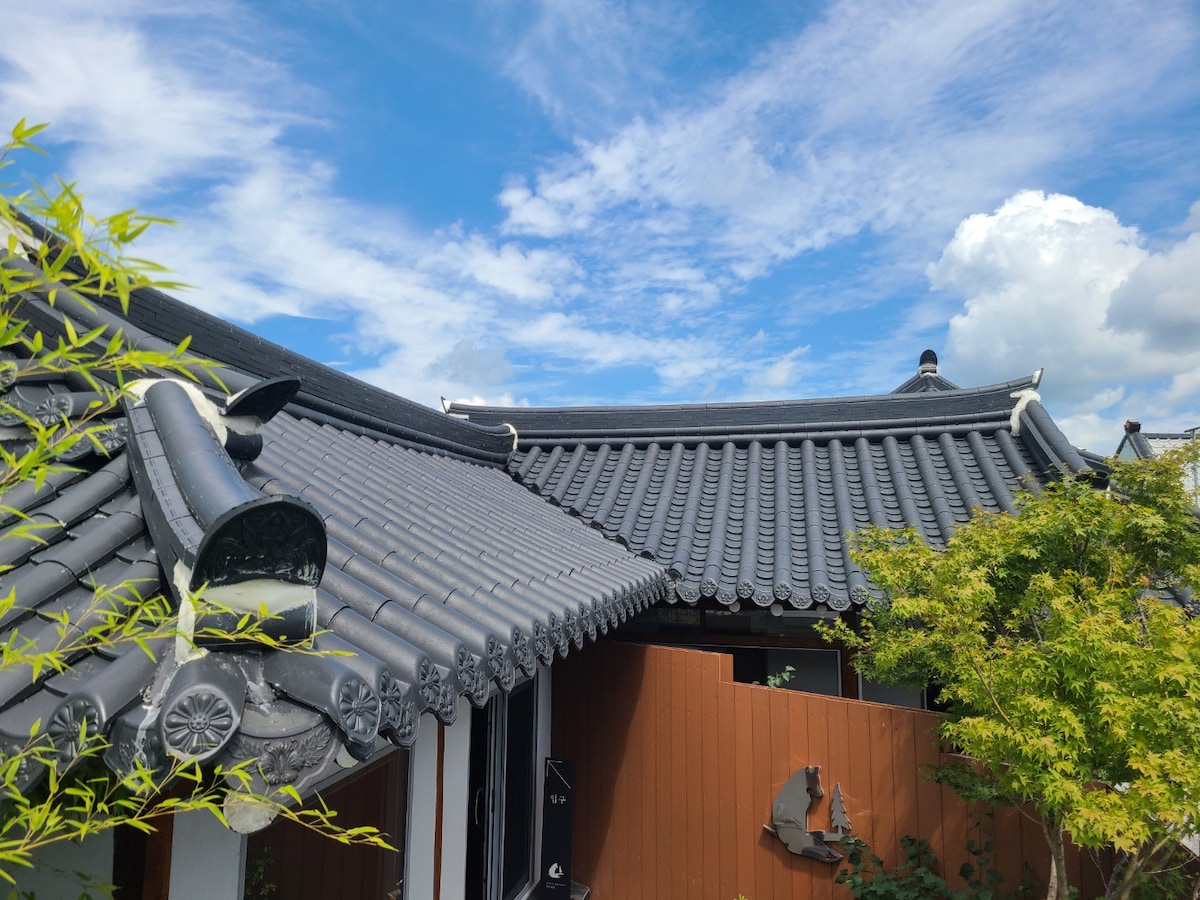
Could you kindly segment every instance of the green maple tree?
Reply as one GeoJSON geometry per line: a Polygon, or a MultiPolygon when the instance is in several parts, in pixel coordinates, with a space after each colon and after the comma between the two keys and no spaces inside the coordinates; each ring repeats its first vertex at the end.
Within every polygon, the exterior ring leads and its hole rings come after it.
{"type": "Polygon", "coordinates": [[[1113,464],[1108,491],[1080,478],[1066,478],[1037,494],[1025,493],[1016,515],[981,513],[959,528],[943,550],[933,549],[915,533],[872,529],[856,537],[854,555],[887,598],[866,613],[859,632],[840,625],[830,630],[857,651],[856,666],[871,678],[896,683],[937,685],[946,711],[940,735],[970,759],[970,782],[1009,802],[1031,806],[1040,818],[1052,864],[1047,898],[1068,898],[1064,835],[1086,849],[1112,848],[1118,856],[1105,897],[1128,898],[1182,842],[1200,830],[1200,620],[1187,613],[1188,585],[1200,585],[1200,525],[1181,476],[1195,452],[1183,451],[1150,462],[1113,464]]]}

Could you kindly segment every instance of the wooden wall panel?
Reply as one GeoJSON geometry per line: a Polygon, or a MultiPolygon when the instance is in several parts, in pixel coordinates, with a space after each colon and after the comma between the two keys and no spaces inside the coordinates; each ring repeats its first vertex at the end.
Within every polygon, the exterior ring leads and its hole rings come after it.
{"type": "MultiPolygon", "coordinates": [[[[740,893],[752,900],[788,899],[845,900],[847,892],[833,883],[836,867],[790,854],[776,838],[764,831],[776,791],[803,765],[820,765],[826,795],[810,809],[810,828],[827,829],[834,784],[840,783],[854,831],[891,863],[900,858],[899,837],[910,834],[926,837],[949,873],[967,860],[966,839],[985,837],[961,801],[950,789],[925,781],[922,767],[942,761],[932,713],[732,682],[732,658],[703,651],[605,642],[555,665],[553,753],[576,762],[574,878],[592,888],[591,900],[733,900],[740,893]]],[[[1044,876],[1047,867],[1038,825],[1013,810],[998,815],[994,837],[1000,869],[1018,879],[1027,867],[1044,876]]],[[[1100,882],[1096,860],[1086,857],[1071,862],[1089,898],[1100,882]]]]}
{"type": "MultiPolygon", "coordinates": [[[[350,900],[379,900],[395,889],[403,874],[403,853],[361,846],[346,846],[317,835],[311,830],[287,820],[280,820],[249,837],[247,849],[247,899],[254,896],[251,873],[257,871],[264,881],[275,885],[274,897],[321,900],[334,896],[350,900]]],[[[338,811],[337,824],[347,827],[366,825],[377,827],[390,836],[389,842],[403,851],[405,826],[404,812],[407,789],[408,753],[401,751],[363,769],[322,794],[329,807],[338,811]]]]}

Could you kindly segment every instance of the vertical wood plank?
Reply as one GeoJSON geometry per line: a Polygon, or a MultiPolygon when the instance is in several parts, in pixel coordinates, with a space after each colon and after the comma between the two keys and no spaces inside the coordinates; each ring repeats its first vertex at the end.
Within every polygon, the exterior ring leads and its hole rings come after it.
{"type": "Polygon", "coordinates": [[[877,704],[867,704],[867,719],[869,723],[868,741],[871,777],[871,788],[875,838],[872,844],[875,853],[883,859],[888,867],[895,867],[899,858],[899,849],[894,808],[895,783],[893,761],[891,757],[891,715],[887,708],[877,704]]]}
{"type": "MultiPolygon", "coordinates": [[[[597,781],[607,763],[607,754],[601,754],[591,741],[592,727],[604,727],[606,723],[598,722],[584,713],[591,708],[594,697],[592,685],[603,677],[611,648],[607,646],[597,647],[597,654],[584,658],[579,666],[571,671],[573,702],[566,707],[570,724],[567,740],[571,747],[570,754],[576,765],[576,783],[573,862],[580,867],[581,874],[592,880],[587,882],[598,890],[604,890],[606,874],[602,871],[601,858],[594,834],[595,820],[603,803],[602,786],[597,781]]],[[[559,675],[552,679],[557,683],[559,675]]]]}
{"type": "MultiPolygon", "coordinates": [[[[981,829],[968,813],[967,806],[959,796],[948,787],[938,785],[943,813],[942,826],[944,854],[941,858],[943,863],[943,871],[950,874],[952,883],[958,885],[962,883],[956,876],[963,863],[972,861],[966,849],[968,840],[980,841],[985,839],[981,829]]],[[[939,752],[939,758],[946,762],[947,757],[939,752]]]]}
{"type": "Polygon", "coordinates": [[[702,840],[701,847],[703,890],[696,895],[720,897],[721,874],[719,861],[728,850],[721,844],[720,827],[721,808],[720,801],[723,767],[718,735],[720,713],[718,699],[718,688],[720,681],[719,661],[725,657],[707,657],[702,659],[701,675],[693,688],[701,696],[701,762],[702,840]]]}
{"type": "Polygon", "coordinates": [[[991,819],[992,831],[991,841],[996,851],[992,853],[994,867],[1001,873],[1006,883],[1015,885],[1019,881],[1023,868],[1023,855],[1020,828],[1019,813],[1011,807],[997,809],[991,819]]]}
{"type": "Polygon", "coordinates": [[[672,697],[672,673],[669,659],[661,648],[652,648],[648,653],[652,654],[657,670],[656,692],[658,711],[656,719],[657,747],[658,751],[656,780],[658,789],[656,841],[657,849],[656,883],[655,897],[670,898],[673,871],[672,856],[674,837],[671,832],[673,809],[671,773],[674,748],[672,737],[674,731],[672,697]]]}
{"type": "Polygon", "coordinates": [[[685,821],[686,869],[683,884],[687,887],[686,897],[702,896],[703,874],[703,830],[704,822],[703,793],[702,712],[702,691],[697,689],[704,684],[700,654],[686,654],[684,670],[686,680],[685,723],[685,821]]]}
{"type": "Polygon", "coordinates": [[[640,718],[642,739],[640,761],[642,769],[641,836],[642,863],[639,871],[638,896],[650,896],[655,886],[657,855],[657,832],[659,825],[658,809],[660,801],[660,787],[657,780],[658,740],[658,720],[662,714],[655,705],[658,690],[659,668],[650,648],[638,648],[643,676],[634,715],[640,718]]]}
{"type": "MultiPolygon", "coordinates": [[[[802,715],[793,715],[793,700],[801,711],[806,697],[784,689],[764,688],[769,704],[771,773],[769,796],[763,811],[763,824],[770,823],[774,797],[789,779],[797,767],[796,760],[802,751],[796,747],[806,742],[807,719],[802,715]],[[797,734],[792,728],[798,724],[803,724],[806,729],[797,734]]],[[[788,851],[779,839],[763,832],[763,844],[774,858],[772,896],[806,896],[809,883],[804,865],[788,851]]]]}
{"type": "Polygon", "coordinates": [[[1081,852],[1078,847],[1067,839],[1065,857],[1069,884],[1079,887],[1082,879],[1081,866],[1081,852]]]}
{"type": "Polygon", "coordinates": [[[755,852],[761,823],[754,822],[753,723],[747,686],[734,684],[735,698],[733,705],[735,728],[735,804],[736,832],[735,841],[737,865],[736,876],[739,891],[752,898],[759,897],[755,868],[755,852]]]}
{"type": "Polygon", "coordinates": [[[686,650],[677,650],[673,655],[671,671],[674,723],[672,734],[672,768],[671,829],[674,834],[674,849],[672,855],[671,896],[680,900],[688,899],[689,865],[689,798],[691,750],[689,743],[688,710],[688,669],[685,664],[686,650]]]}
{"type": "Polygon", "coordinates": [[[1111,872],[1112,866],[1111,854],[1108,850],[1098,854],[1090,851],[1080,850],[1081,886],[1081,896],[1087,900],[1103,897],[1107,873],[1111,872]]]}
{"type": "Polygon", "coordinates": [[[733,659],[731,655],[722,653],[717,657],[718,675],[718,680],[722,682],[733,682],[733,659]]]}
{"type": "Polygon", "coordinates": [[[870,750],[870,729],[867,705],[860,703],[846,705],[847,716],[848,770],[847,782],[855,804],[852,821],[858,836],[873,847],[876,842],[876,834],[872,787],[872,772],[870,750]]]}
{"type": "Polygon", "coordinates": [[[893,803],[897,839],[907,835],[920,838],[917,812],[917,791],[919,776],[917,769],[913,736],[916,716],[911,710],[896,708],[881,708],[881,712],[886,712],[890,722],[891,764],[894,772],[893,803]]]}
{"type": "MultiPolygon", "coordinates": [[[[618,693],[627,689],[627,648],[621,645],[611,657],[606,679],[597,685],[600,695],[596,698],[597,708],[604,710],[608,724],[601,737],[608,748],[614,779],[610,789],[612,807],[611,820],[624,823],[629,820],[629,784],[627,762],[623,744],[627,736],[617,722],[616,709],[618,693]]],[[[631,880],[628,862],[628,827],[616,829],[609,827],[603,829],[602,839],[611,860],[611,881],[616,895],[627,896],[631,880]]]]}
{"type": "MultiPolygon", "coordinates": [[[[1031,809],[1027,808],[1021,818],[1022,854],[1026,867],[1041,884],[1041,893],[1044,894],[1048,879],[1050,866],[1049,851],[1040,822],[1031,809]]],[[[1102,896],[1104,891],[1101,884],[1099,892],[1102,896]]],[[[1090,893],[1084,892],[1081,896],[1088,897],[1090,893]]],[[[1086,861],[1082,868],[1087,869],[1086,861]]]]}
{"type": "MultiPolygon", "coordinates": [[[[826,704],[826,718],[825,725],[828,738],[830,766],[832,772],[828,789],[832,795],[833,788],[840,784],[847,815],[850,820],[852,830],[855,834],[860,826],[860,805],[856,797],[850,755],[850,740],[848,722],[848,703],[840,699],[829,699],[826,704]]],[[[844,896],[845,891],[830,887],[831,896],[844,896]]],[[[838,866],[826,876],[831,886],[838,866]]]]}
{"type": "Polygon", "coordinates": [[[716,687],[718,717],[715,723],[719,751],[719,768],[715,785],[719,798],[719,843],[720,897],[735,898],[741,890],[738,886],[737,848],[738,844],[736,791],[737,763],[736,756],[735,685],[723,682],[716,687]]]}
{"type": "Polygon", "coordinates": [[[931,848],[941,862],[943,874],[950,875],[954,870],[947,867],[947,860],[940,786],[926,778],[926,772],[939,764],[939,742],[936,732],[937,717],[922,713],[914,713],[912,720],[913,757],[916,777],[916,834],[928,841],[931,848]]]}
{"type": "Polygon", "coordinates": [[[616,867],[613,863],[603,823],[604,811],[612,816],[614,799],[611,779],[615,778],[615,764],[608,738],[611,724],[597,715],[593,720],[590,713],[603,711],[602,698],[603,691],[618,670],[623,647],[611,645],[604,657],[597,661],[598,676],[586,679],[587,704],[577,712],[580,718],[589,717],[582,733],[587,735],[588,746],[596,749],[597,755],[595,762],[589,766],[587,777],[594,793],[593,806],[597,813],[588,824],[589,840],[592,855],[599,874],[598,882],[603,886],[603,893],[615,891],[616,867]]]}
{"type": "Polygon", "coordinates": [[[173,820],[169,816],[156,824],[156,830],[146,836],[145,864],[142,900],[168,900],[173,829],[173,820]]]}
{"type": "MultiPolygon", "coordinates": [[[[808,745],[807,758],[821,765],[821,783],[825,796],[810,807],[809,830],[829,830],[833,788],[839,772],[838,761],[831,751],[829,720],[829,708],[835,702],[823,696],[806,695],[806,710],[808,745]]],[[[833,893],[832,877],[836,867],[821,863],[808,863],[806,867],[808,879],[807,889],[813,900],[831,900],[833,893]]]]}
{"type": "Polygon", "coordinates": [[[751,809],[757,825],[755,848],[755,879],[757,896],[773,896],[775,859],[767,839],[774,840],[761,829],[762,824],[767,822],[773,796],[771,753],[769,694],[770,689],[763,687],[746,687],[750,694],[753,741],[753,779],[751,799],[751,809]]]}

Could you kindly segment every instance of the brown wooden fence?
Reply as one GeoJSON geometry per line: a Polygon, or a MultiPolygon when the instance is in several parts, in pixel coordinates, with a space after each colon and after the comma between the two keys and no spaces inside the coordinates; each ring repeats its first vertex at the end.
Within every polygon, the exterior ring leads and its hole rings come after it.
{"type": "MultiPolygon", "coordinates": [[[[576,763],[574,879],[592,887],[591,900],[732,900],[742,893],[751,900],[847,897],[848,893],[833,882],[837,867],[790,854],[778,839],[764,831],[775,793],[799,767],[820,764],[825,797],[810,810],[810,829],[829,829],[829,807],[834,785],[840,783],[853,830],[890,864],[898,861],[901,835],[916,835],[927,839],[948,873],[968,860],[967,840],[994,839],[996,864],[1012,888],[1024,877],[1042,885],[1049,867],[1039,824],[1011,809],[995,814],[991,839],[952,791],[924,780],[921,768],[941,760],[933,713],[732,682],[732,658],[722,654],[675,648],[603,642],[554,666],[553,753],[576,763]]],[[[1085,898],[1103,894],[1097,860],[1086,854],[1071,854],[1068,874],[1085,898]]]]}
{"type": "Polygon", "coordinates": [[[274,900],[379,900],[400,896],[400,884],[404,870],[405,822],[404,816],[408,769],[408,753],[399,750],[367,766],[321,794],[330,809],[336,811],[336,824],[345,828],[367,825],[380,829],[400,853],[363,845],[345,846],[296,823],[282,819],[248,838],[245,900],[270,897],[274,900]]]}

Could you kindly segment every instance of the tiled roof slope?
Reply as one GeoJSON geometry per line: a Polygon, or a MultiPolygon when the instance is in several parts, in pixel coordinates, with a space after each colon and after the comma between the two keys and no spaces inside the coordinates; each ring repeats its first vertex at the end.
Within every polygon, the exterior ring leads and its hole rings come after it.
{"type": "MultiPolygon", "coordinates": [[[[446,447],[446,435],[504,433],[457,423],[430,436],[408,419],[403,437],[311,412],[289,378],[261,385],[244,372],[226,367],[219,375],[230,388],[252,388],[232,398],[153,378],[109,415],[97,442],[81,442],[68,460],[76,470],[53,475],[39,491],[22,484],[0,498],[10,534],[21,514],[44,526],[35,541],[14,536],[0,542],[0,593],[13,589],[19,603],[0,622],[0,632],[44,649],[160,592],[177,608],[185,591],[206,585],[204,598],[249,596],[248,612],[263,602],[278,615],[262,627],[291,646],[317,630],[318,655],[285,648],[269,651],[203,636],[203,624],[227,625],[219,612],[202,615],[191,629],[203,653],[172,639],[154,643],[153,657],[131,645],[85,654],[59,674],[14,665],[0,670],[0,744],[11,748],[27,740],[33,727],[68,757],[82,726],[112,740],[106,759],[115,770],[126,770],[135,758],[160,766],[168,755],[227,763],[257,758],[266,787],[293,784],[302,792],[353,758],[368,757],[379,739],[410,745],[424,711],[452,723],[460,695],[482,706],[493,684],[500,690],[610,629],[665,594],[669,583],[661,567],[631,554],[538,500],[494,464],[468,458],[471,446],[446,447]]],[[[18,378],[0,398],[10,411],[4,432],[6,450],[19,451],[24,413],[50,421],[86,410],[91,396],[68,380],[18,378]]],[[[61,290],[54,310],[32,297],[22,311],[51,336],[66,315],[92,316],[61,290]]],[[[150,346],[159,338],[131,327],[129,336],[150,346]]],[[[29,769],[20,776],[31,784],[41,773],[29,769]]]]}
{"type": "Polygon", "coordinates": [[[848,555],[845,535],[868,524],[914,527],[937,546],[976,509],[1007,510],[1022,487],[1034,488],[1061,472],[1105,472],[1101,459],[1072,447],[1043,408],[1035,390],[1041,375],[971,390],[940,386],[935,372],[923,377],[924,389],[888,395],[786,402],[602,408],[513,409],[452,404],[447,412],[484,424],[508,423],[518,431],[518,448],[509,465],[516,480],[635,551],[668,567],[679,598],[691,603],[712,599],[724,604],[786,604],[799,609],[822,606],[841,611],[866,602],[875,591],[848,555]]]}
{"type": "MultiPolygon", "coordinates": [[[[1115,453],[1117,457],[1124,459],[1150,459],[1171,451],[1181,449],[1198,441],[1197,429],[1181,432],[1146,432],[1142,430],[1141,423],[1135,420],[1130,420],[1125,423],[1125,432],[1115,453]]],[[[1185,474],[1185,486],[1200,507],[1200,467],[1191,464],[1185,474]]]]}

